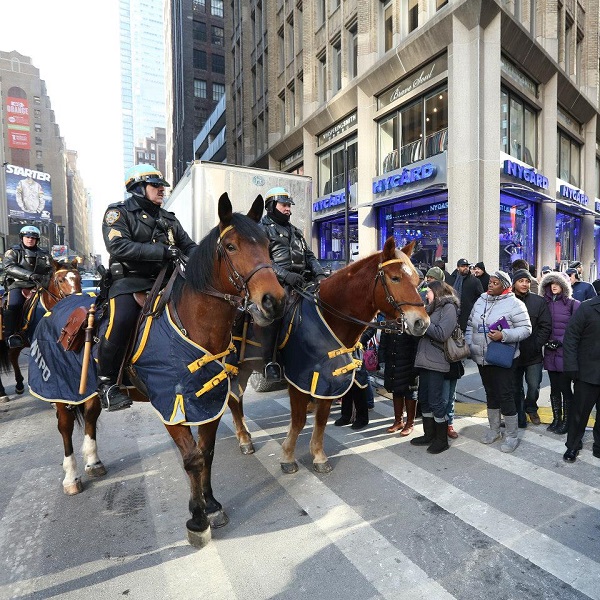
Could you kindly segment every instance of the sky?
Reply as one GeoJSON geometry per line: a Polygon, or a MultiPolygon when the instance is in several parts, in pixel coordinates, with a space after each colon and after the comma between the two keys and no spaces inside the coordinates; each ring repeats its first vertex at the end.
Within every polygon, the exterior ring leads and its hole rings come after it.
{"type": "Polygon", "coordinates": [[[119,21],[118,0],[23,0],[8,4],[2,11],[2,33],[0,37],[0,50],[5,51],[16,51],[31,58],[33,65],[39,69],[41,78],[45,81],[52,108],[67,149],[78,151],[78,168],[93,201],[93,220],[94,252],[106,255],[101,233],[101,222],[106,205],[123,199],[123,182],[119,42],[119,21]]]}

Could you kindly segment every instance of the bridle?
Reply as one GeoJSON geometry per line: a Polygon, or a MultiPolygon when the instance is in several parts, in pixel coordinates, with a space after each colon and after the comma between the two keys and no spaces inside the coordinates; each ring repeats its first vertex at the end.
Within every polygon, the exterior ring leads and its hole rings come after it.
{"type": "Polygon", "coordinates": [[[402,259],[395,258],[378,264],[378,271],[375,277],[375,287],[378,281],[380,281],[386,295],[386,299],[389,304],[398,311],[404,314],[402,306],[425,306],[423,302],[416,303],[408,302],[398,302],[390,292],[385,277],[384,267],[390,264],[395,263],[402,262],[402,259]]]}
{"type": "Polygon", "coordinates": [[[54,274],[53,278],[51,280],[59,291],[59,295],[58,297],[47,289],[48,294],[58,301],[65,298],[71,294],[65,294],[60,285],[59,280],[59,273],[63,272],[67,273],[72,272],[68,269],[58,269],[54,274]]]}
{"type": "Polygon", "coordinates": [[[225,294],[212,287],[202,290],[202,293],[223,299],[239,310],[246,311],[250,300],[250,293],[248,287],[249,282],[254,275],[259,271],[267,268],[273,270],[272,263],[261,263],[254,267],[245,278],[236,269],[231,258],[224,247],[224,238],[228,232],[234,229],[234,225],[229,225],[223,229],[219,236],[216,249],[219,260],[222,260],[226,267],[229,281],[237,291],[239,295],[229,294],[225,294]]]}

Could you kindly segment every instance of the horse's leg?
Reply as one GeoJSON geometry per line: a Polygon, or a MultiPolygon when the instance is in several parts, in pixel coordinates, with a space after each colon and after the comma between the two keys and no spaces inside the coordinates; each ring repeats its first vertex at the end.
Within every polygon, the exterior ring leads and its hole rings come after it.
{"type": "Polygon", "coordinates": [[[77,473],[77,468],[75,456],[73,451],[72,436],[74,428],[75,418],[75,414],[63,403],[56,403],[56,414],[58,421],[58,429],[63,439],[64,451],[63,469],[65,473],[65,477],[63,480],[63,489],[66,495],[74,495],[80,493],[83,489],[81,480],[77,473]]]}
{"type": "Polygon", "coordinates": [[[238,376],[238,380],[241,390],[238,402],[234,397],[230,396],[228,401],[228,405],[231,412],[236,431],[236,435],[242,454],[247,455],[251,454],[255,452],[250,433],[245,422],[243,407],[243,395],[247,386],[248,380],[252,372],[252,368],[242,363],[238,376]]]}
{"type": "Polygon", "coordinates": [[[98,397],[94,396],[93,398],[86,401],[84,407],[84,419],[85,423],[84,434],[84,440],[82,450],[85,463],[85,473],[90,477],[100,477],[105,475],[107,471],[101,460],[99,458],[97,453],[96,430],[97,421],[101,411],[101,405],[98,397]]]}
{"type": "Polygon", "coordinates": [[[212,528],[217,528],[225,526],[229,522],[229,518],[223,510],[222,506],[214,497],[211,484],[212,464],[214,456],[214,452],[217,428],[221,418],[198,427],[198,447],[202,453],[204,460],[204,466],[201,477],[203,494],[206,505],[206,512],[212,528]]]}
{"type": "Polygon", "coordinates": [[[307,395],[290,385],[289,390],[291,413],[290,425],[287,436],[282,445],[283,454],[280,462],[282,471],[287,474],[291,474],[298,471],[298,465],[295,459],[295,448],[298,437],[306,422],[306,415],[308,399],[307,395]]]}
{"type": "Polygon", "coordinates": [[[15,393],[19,394],[19,395],[24,393],[24,378],[21,372],[19,365],[19,357],[21,352],[21,348],[10,349],[9,355],[10,361],[14,371],[16,384],[15,387],[15,393]]]}
{"type": "Polygon", "coordinates": [[[332,467],[323,449],[323,444],[324,432],[330,412],[331,404],[330,400],[320,399],[316,406],[317,406],[315,414],[314,425],[310,443],[310,449],[313,456],[313,466],[315,471],[321,473],[328,473],[332,471],[332,467]]]}
{"type": "Polygon", "coordinates": [[[168,431],[182,455],[184,468],[190,480],[191,494],[189,502],[189,509],[193,517],[186,522],[188,540],[191,545],[200,548],[209,543],[211,536],[210,523],[206,513],[206,505],[202,490],[202,473],[204,465],[204,458],[196,443],[189,427],[182,425],[165,425],[168,431]]]}

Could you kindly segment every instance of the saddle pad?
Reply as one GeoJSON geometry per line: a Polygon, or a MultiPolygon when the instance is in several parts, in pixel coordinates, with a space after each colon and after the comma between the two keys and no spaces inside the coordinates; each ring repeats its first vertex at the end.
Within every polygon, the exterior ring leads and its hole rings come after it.
{"type": "Polygon", "coordinates": [[[289,383],[303,392],[317,398],[332,400],[343,396],[350,388],[354,382],[356,369],[360,367],[361,361],[354,358],[352,354],[355,348],[347,348],[335,335],[325,321],[320,310],[314,302],[303,298],[293,316],[292,321],[284,325],[285,338],[280,347],[281,354],[285,370],[285,378],[289,383]]]}

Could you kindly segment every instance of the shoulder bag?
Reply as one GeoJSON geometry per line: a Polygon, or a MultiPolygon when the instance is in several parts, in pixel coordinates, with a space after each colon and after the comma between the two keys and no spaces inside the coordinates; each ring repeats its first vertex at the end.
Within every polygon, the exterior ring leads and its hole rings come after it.
{"type": "Polygon", "coordinates": [[[505,368],[511,368],[516,350],[516,345],[500,342],[492,341],[488,343],[485,355],[485,363],[505,368]]]}
{"type": "Polygon", "coordinates": [[[444,343],[444,353],[447,361],[451,363],[465,359],[470,357],[470,349],[466,342],[463,331],[457,323],[451,335],[444,343]]]}

